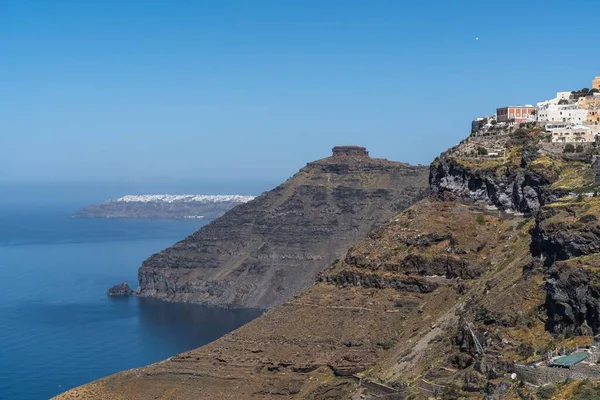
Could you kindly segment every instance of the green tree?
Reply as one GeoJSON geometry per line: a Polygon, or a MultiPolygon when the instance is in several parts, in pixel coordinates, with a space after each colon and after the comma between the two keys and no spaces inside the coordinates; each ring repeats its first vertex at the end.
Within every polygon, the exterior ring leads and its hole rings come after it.
{"type": "Polygon", "coordinates": [[[477,149],[477,154],[480,155],[487,155],[488,153],[487,149],[486,149],[483,147],[479,146],[477,149]]]}
{"type": "Polygon", "coordinates": [[[573,153],[575,151],[575,147],[570,143],[569,143],[565,145],[563,152],[566,153],[573,153]]]}
{"type": "Polygon", "coordinates": [[[451,383],[445,387],[441,395],[441,399],[444,400],[455,400],[459,398],[460,396],[460,391],[457,385],[453,383],[451,383]]]}

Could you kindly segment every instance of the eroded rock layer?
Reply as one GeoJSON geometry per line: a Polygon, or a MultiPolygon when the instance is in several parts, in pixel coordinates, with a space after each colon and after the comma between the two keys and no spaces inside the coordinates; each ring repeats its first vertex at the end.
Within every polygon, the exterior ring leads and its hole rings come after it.
{"type": "Polygon", "coordinates": [[[139,295],[167,300],[196,302],[235,307],[268,308],[281,303],[299,291],[313,284],[317,273],[341,256],[348,247],[362,237],[374,226],[386,221],[396,212],[408,206],[421,196],[427,184],[427,168],[370,157],[364,148],[353,146],[341,146],[333,149],[333,156],[310,163],[283,184],[251,201],[238,206],[192,235],[146,260],[139,270],[139,295]]]}

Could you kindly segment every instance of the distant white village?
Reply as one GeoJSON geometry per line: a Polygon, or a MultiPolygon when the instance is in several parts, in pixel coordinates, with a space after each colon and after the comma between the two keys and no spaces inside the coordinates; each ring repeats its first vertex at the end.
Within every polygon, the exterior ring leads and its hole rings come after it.
{"type": "Polygon", "coordinates": [[[509,131],[512,126],[533,123],[542,124],[551,135],[551,142],[556,143],[592,143],[597,141],[600,133],[600,75],[593,79],[591,89],[587,88],[573,91],[558,92],[555,98],[537,103],[537,105],[509,106],[497,108],[496,114],[490,116],[478,118],[472,122],[472,135],[477,136],[483,135],[498,134],[509,131]]]}

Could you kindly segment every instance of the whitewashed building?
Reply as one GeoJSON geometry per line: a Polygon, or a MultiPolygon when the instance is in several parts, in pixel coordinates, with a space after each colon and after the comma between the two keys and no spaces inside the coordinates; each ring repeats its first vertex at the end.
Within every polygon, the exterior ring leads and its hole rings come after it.
{"type": "Polygon", "coordinates": [[[573,101],[570,99],[571,93],[570,91],[566,91],[562,92],[557,92],[557,94],[555,98],[541,102],[538,102],[536,105],[538,109],[549,105],[558,105],[560,101],[561,102],[568,102],[572,103],[573,101]]]}
{"type": "Polygon", "coordinates": [[[595,133],[588,127],[581,125],[571,125],[564,128],[560,128],[551,130],[552,140],[553,143],[589,143],[595,141],[595,133]]]}
{"type": "Polygon", "coordinates": [[[561,122],[580,125],[586,121],[588,116],[588,110],[579,108],[577,104],[560,105],[558,104],[545,104],[547,105],[538,106],[537,113],[537,120],[540,122],[555,122],[553,123],[561,122]]]}

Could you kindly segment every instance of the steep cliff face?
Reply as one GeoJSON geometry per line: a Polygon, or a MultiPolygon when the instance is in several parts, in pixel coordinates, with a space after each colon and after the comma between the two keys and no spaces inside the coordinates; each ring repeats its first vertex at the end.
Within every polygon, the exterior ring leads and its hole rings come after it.
{"type": "Polygon", "coordinates": [[[310,163],[283,184],[251,201],[236,207],[190,236],[145,261],[139,271],[139,295],[168,300],[198,302],[226,306],[268,308],[279,304],[301,290],[313,284],[315,276],[374,226],[387,220],[397,211],[406,207],[422,196],[427,184],[427,168],[370,157],[364,148],[353,146],[335,147],[331,157],[310,163]]]}
{"type": "Polygon", "coordinates": [[[600,323],[600,282],[598,278],[598,260],[596,256],[592,263],[580,260],[568,263],[558,261],[549,271],[549,276],[546,282],[547,293],[546,304],[548,317],[547,322],[548,331],[568,336],[577,335],[595,335],[599,333],[600,323]]]}
{"type": "Polygon", "coordinates": [[[532,230],[532,253],[542,259],[548,268],[546,307],[548,316],[547,327],[551,332],[569,335],[587,335],[600,333],[600,256],[600,226],[597,215],[600,211],[600,199],[596,197],[583,197],[577,198],[566,198],[544,207],[537,217],[535,226],[532,230]]]}
{"type": "Polygon", "coordinates": [[[551,183],[546,177],[533,171],[521,167],[513,168],[508,168],[498,175],[494,169],[474,169],[461,165],[456,159],[443,157],[436,163],[432,164],[430,176],[430,183],[434,192],[438,194],[451,193],[464,200],[477,201],[484,201],[505,210],[513,210],[525,213],[533,213],[538,211],[541,206],[558,197],[548,189],[551,183]]]}
{"type": "Polygon", "coordinates": [[[431,164],[429,180],[432,192],[442,198],[457,198],[462,201],[473,202],[479,201],[496,206],[502,210],[510,210],[530,214],[536,214],[543,205],[551,203],[571,191],[593,182],[593,172],[590,167],[591,155],[582,155],[574,160],[572,156],[545,151],[543,147],[544,133],[537,127],[529,129],[520,129],[493,145],[504,147],[494,156],[474,156],[468,151],[474,147],[481,149],[486,145],[486,138],[468,138],[460,144],[444,153],[431,164]]]}
{"type": "Polygon", "coordinates": [[[553,262],[600,252],[600,224],[597,216],[600,211],[600,200],[596,197],[582,197],[578,198],[568,198],[554,203],[544,208],[536,219],[536,225],[532,233],[533,237],[532,249],[533,253],[545,259],[545,264],[550,266],[553,262]]]}

